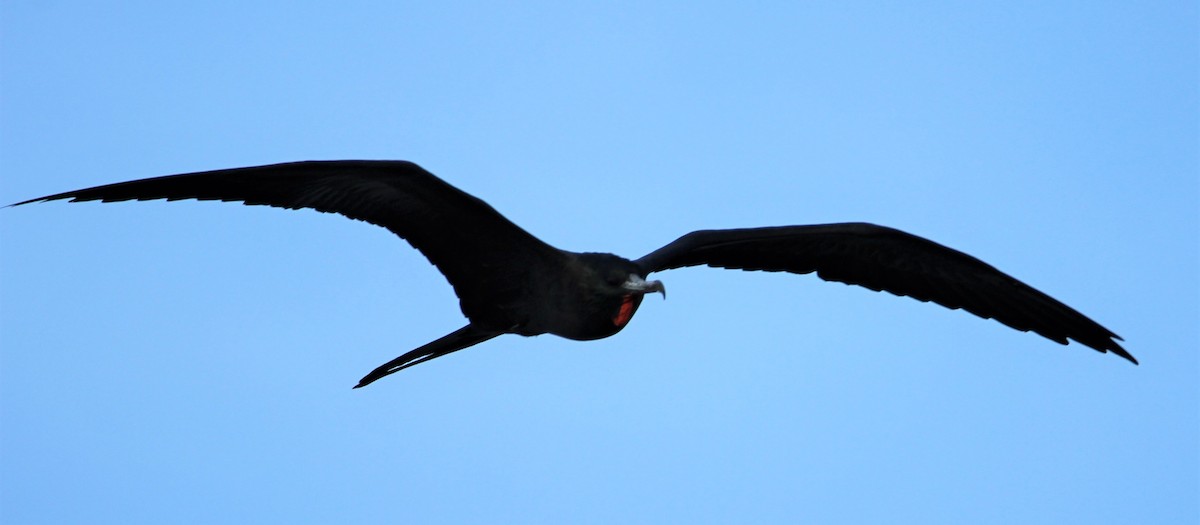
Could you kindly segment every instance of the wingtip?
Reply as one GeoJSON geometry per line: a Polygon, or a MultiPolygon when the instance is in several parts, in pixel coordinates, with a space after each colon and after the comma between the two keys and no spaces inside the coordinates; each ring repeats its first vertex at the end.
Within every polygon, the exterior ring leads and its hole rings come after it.
{"type": "Polygon", "coordinates": [[[27,204],[29,204],[43,201],[44,199],[38,198],[40,199],[33,199],[6,205],[4,208],[10,208],[27,204]]]}
{"type": "MultiPolygon", "coordinates": [[[[1124,358],[1136,366],[1140,365],[1139,361],[1135,357],[1130,354],[1126,352],[1122,352],[1117,354],[1124,358]]],[[[1118,352],[1113,352],[1116,353],[1118,352]]]]}
{"type": "MultiPolygon", "coordinates": [[[[1123,349],[1120,345],[1113,343],[1112,346],[1105,349],[1108,351],[1127,360],[1136,366],[1140,364],[1138,360],[1127,351],[1123,349]]],[[[1119,340],[1119,337],[1113,336],[1119,340]]]]}
{"type": "Polygon", "coordinates": [[[4,208],[10,208],[30,204],[47,202],[71,198],[70,202],[77,202],[75,195],[65,194],[57,194],[53,195],[45,196],[14,203],[4,206],[4,208]]]}

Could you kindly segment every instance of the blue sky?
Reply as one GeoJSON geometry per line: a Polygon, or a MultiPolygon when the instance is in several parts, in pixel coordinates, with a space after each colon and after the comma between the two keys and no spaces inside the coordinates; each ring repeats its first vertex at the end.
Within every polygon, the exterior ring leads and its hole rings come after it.
{"type": "Polygon", "coordinates": [[[894,226],[973,254],[1080,310],[1125,337],[1140,366],[1075,345],[1064,346],[959,312],[802,276],[691,269],[662,273],[670,299],[649,298],[622,334],[592,343],[507,336],[351,391],[367,370],[464,324],[451,288],[421,255],[382,229],[328,215],[210,203],[46,204],[0,210],[0,512],[5,523],[486,523],[1188,523],[1200,518],[1200,254],[1198,15],[1196,2],[714,3],[319,3],[3,2],[0,16],[0,203],[147,176],[306,159],[380,158],[414,160],[559,248],[639,256],[692,229],[858,221],[894,226]]]}

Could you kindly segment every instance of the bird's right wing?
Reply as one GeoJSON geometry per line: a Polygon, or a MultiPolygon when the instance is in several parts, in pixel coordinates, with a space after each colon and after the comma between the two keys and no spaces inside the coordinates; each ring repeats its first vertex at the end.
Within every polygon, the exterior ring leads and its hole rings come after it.
{"type": "Polygon", "coordinates": [[[1017,330],[1032,331],[1064,345],[1070,338],[1101,352],[1110,351],[1133,362],[1138,362],[1116,342],[1120,337],[1068,306],[971,256],[925,239],[898,230],[865,223],[836,224],[700,231],[692,232],[634,262],[648,273],[675,268],[700,265],[744,270],[781,271],[799,274],[815,272],[821,278],[936,303],[951,309],[962,309],[984,318],[991,318],[1017,330]]]}
{"type": "Polygon", "coordinates": [[[189,199],[230,201],[292,209],[308,208],[341,215],[387,228],[421,251],[453,285],[469,318],[476,305],[503,305],[518,300],[537,270],[562,258],[562,253],[512,223],[483,201],[457,189],[413,163],[402,161],[308,161],[173,175],[112,184],[46,196],[16,204],[65,199],[75,201],[178,200],[189,199]]]}

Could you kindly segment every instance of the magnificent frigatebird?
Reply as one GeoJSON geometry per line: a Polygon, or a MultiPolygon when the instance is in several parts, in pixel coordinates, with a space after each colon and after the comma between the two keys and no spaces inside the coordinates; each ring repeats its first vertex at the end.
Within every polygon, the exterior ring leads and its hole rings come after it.
{"type": "Polygon", "coordinates": [[[627,326],[646,293],[666,293],[661,282],[644,280],[649,274],[675,268],[703,265],[732,269],[816,273],[822,279],[858,285],[966,311],[1022,331],[1031,331],[1064,345],[1071,339],[1103,353],[1110,351],[1136,364],[1137,360],[1116,342],[1122,338],[1070,307],[967,254],[899,230],[866,223],[850,223],[694,231],[634,261],[610,254],[570,252],[551,247],[511,222],[486,203],[454,187],[415,164],[407,161],[309,161],[171,175],[100,186],[28,200],[14,205],[64,199],[76,201],[177,200],[215,200],[334,213],[387,228],[424,254],[452,284],[468,322],[467,326],[402,355],[365,375],[355,389],[393,373],[507,333],[532,336],[548,333],[579,341],[609,337],[627,326]]]}

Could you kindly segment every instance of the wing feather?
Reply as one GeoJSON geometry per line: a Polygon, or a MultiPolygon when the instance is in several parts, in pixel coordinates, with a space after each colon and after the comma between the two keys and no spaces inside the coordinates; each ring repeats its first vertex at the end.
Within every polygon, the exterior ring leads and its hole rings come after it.
{"type": "Polygon", "coordinates": [[[732,269],[776,271],[804,274],[815,272],[824,280],[846,283],[935,303],[951,309],[963,309],[980,317],[994,319],[1019,331],[1032,331],[1059,343],[1067,344],[1069,338],[1101,352],[1112,352],[1136,364],[1137,360],[1117,343],[1120,337],[1072,308],[971,256],[906,232],[866,223],[837,224],[698,231],[690,233],[636,261],[647,273],[682,267],[702,265],[732,269]]]}
{"type": "Polygon", "coordinates": [[[133,200],[218,200],[293,209],[307,208],[337,214],[387,228],[423,253],[449,280],[461,300],[464,314],[473,319],[486,310],[519,303],[535,278],[537,271],[560,260],[563,254],[512,223],[486,203],[454,187],[409,161],[309,161],[171,175],[131,181],[66,192],[21,202],[14,205],[56,200],[111,202],[133,200]]]}

